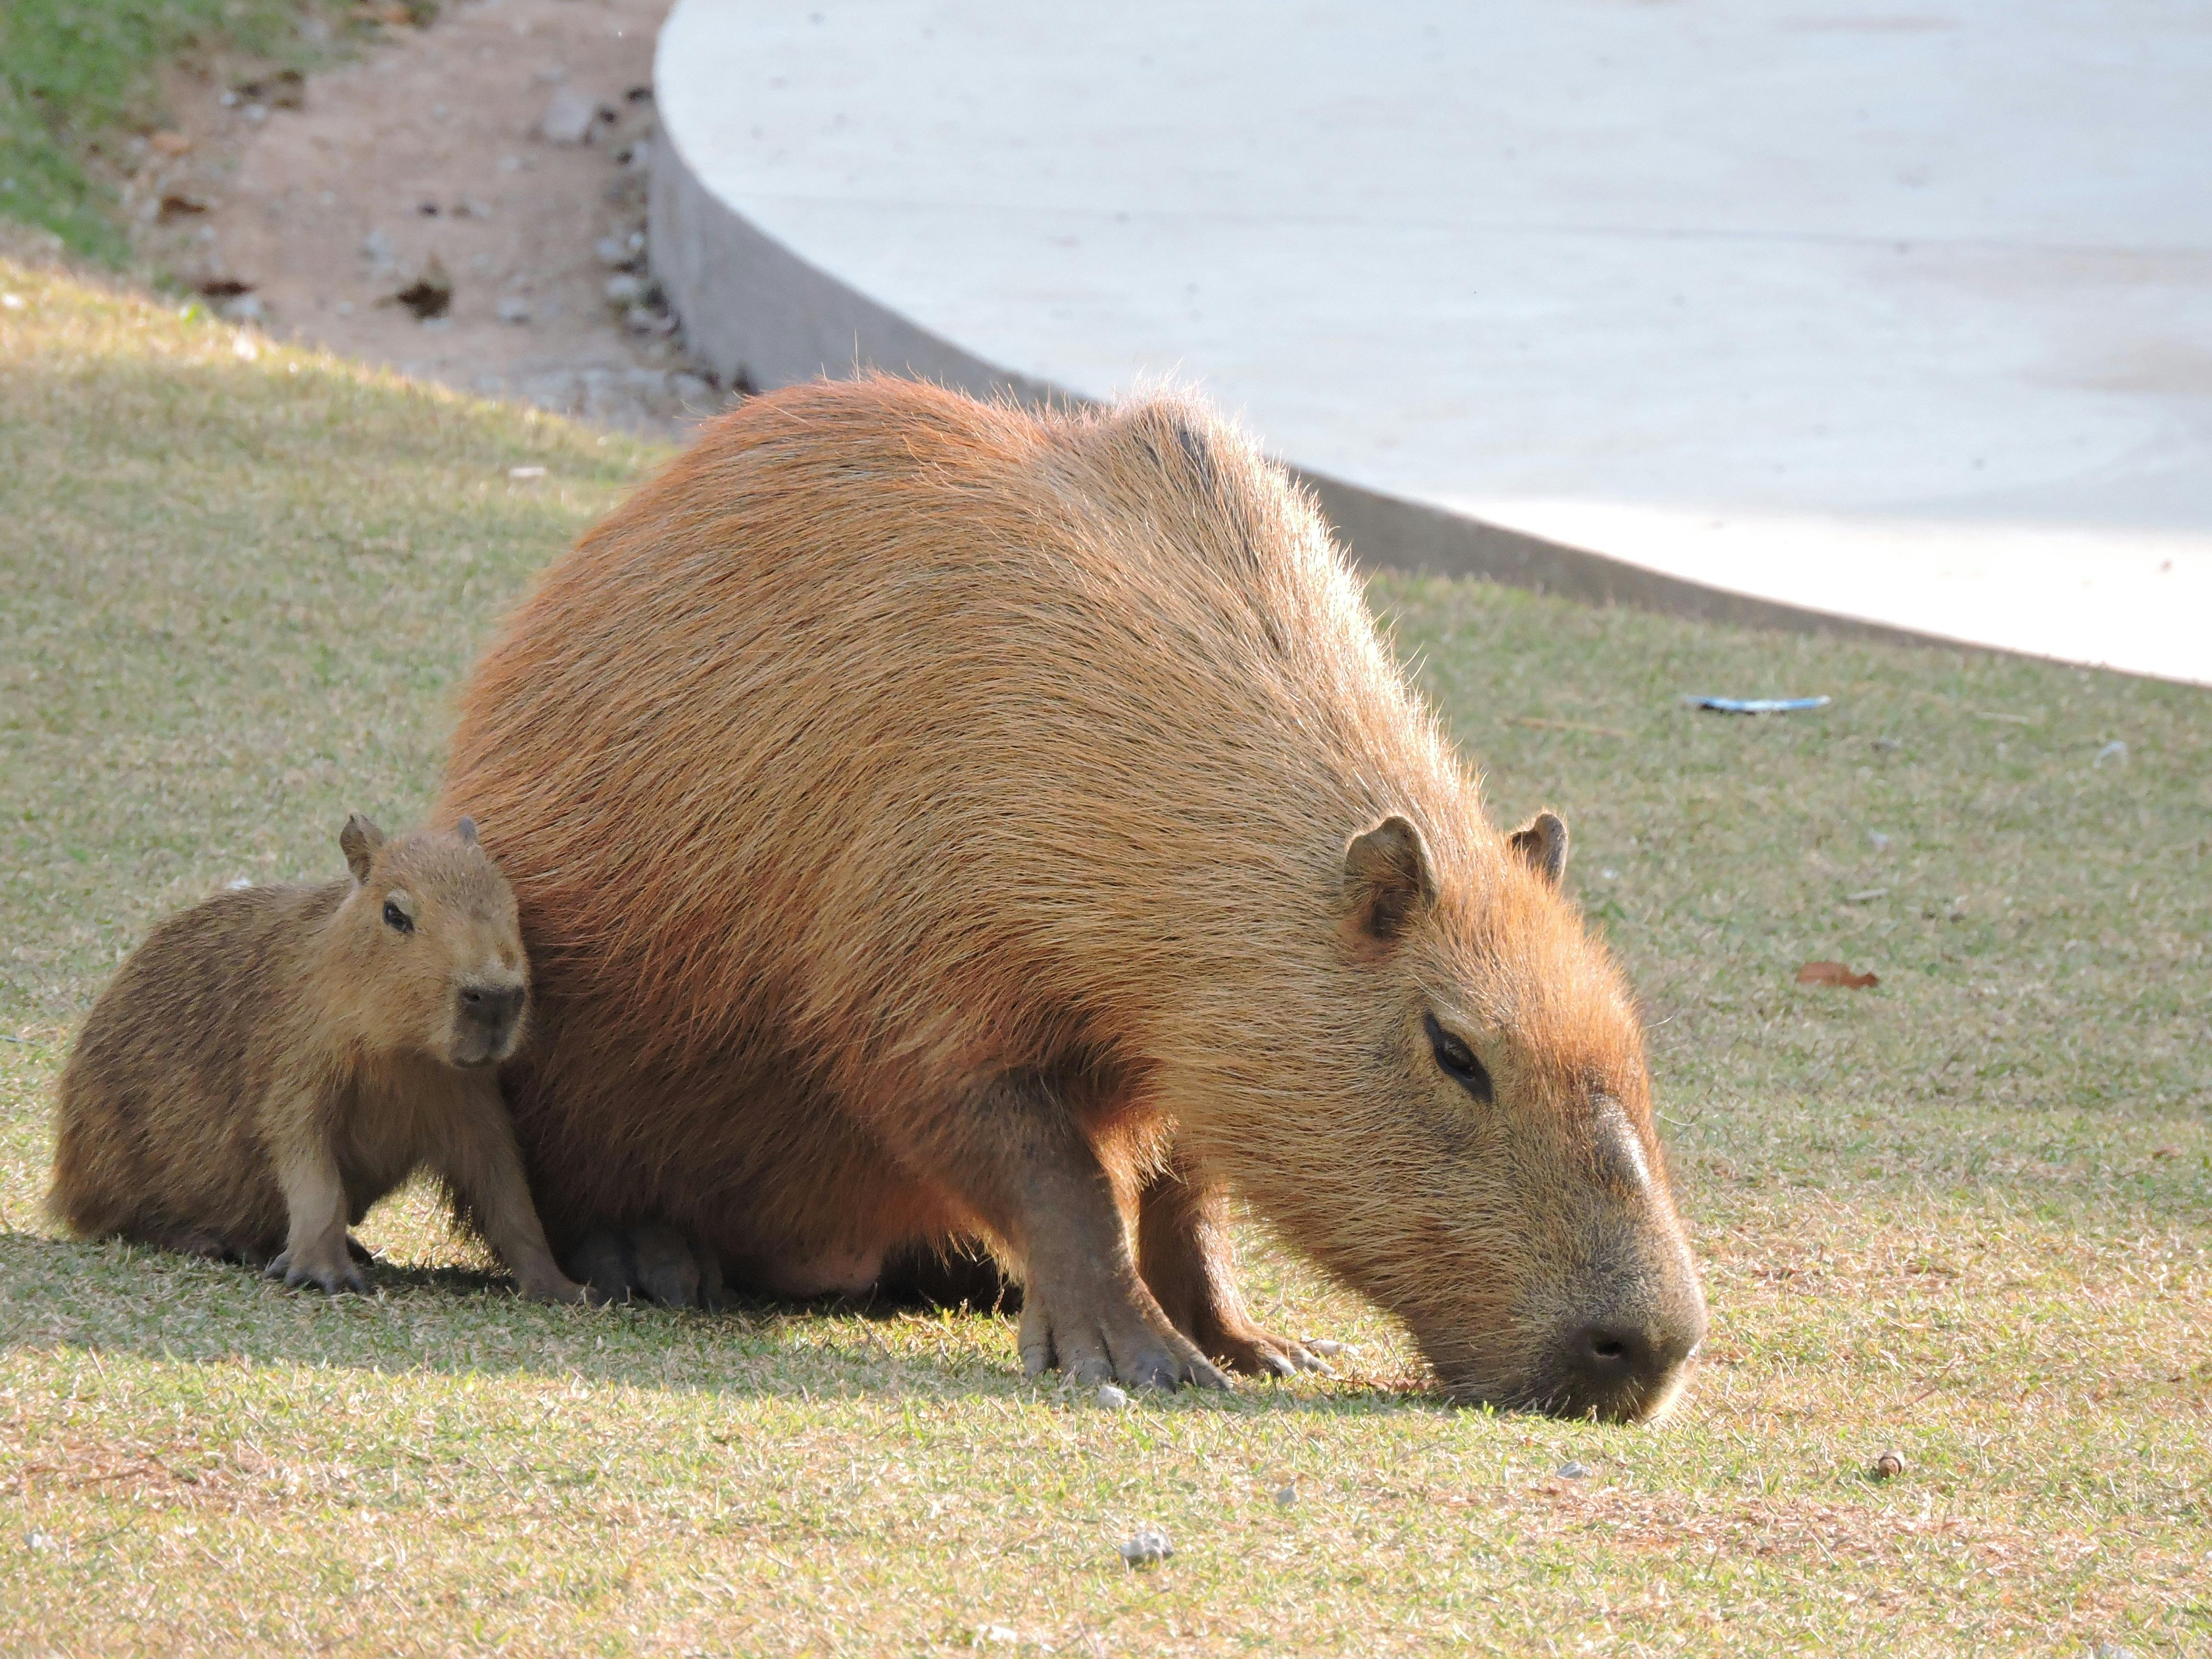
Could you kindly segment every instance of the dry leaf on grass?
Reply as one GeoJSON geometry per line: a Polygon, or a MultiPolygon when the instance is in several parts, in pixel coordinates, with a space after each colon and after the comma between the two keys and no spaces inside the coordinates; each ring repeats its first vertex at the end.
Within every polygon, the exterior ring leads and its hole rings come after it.
{"type": "Polygon", "coordinates": [[[1872,988],[1879,983],[1878,976],[1873,973],[1854,974],[1846,964],[1837,961],[1808,961],[1798,969],[1796,977],[1797,983],[1834,985],[1853,989],[1872,988]]]}

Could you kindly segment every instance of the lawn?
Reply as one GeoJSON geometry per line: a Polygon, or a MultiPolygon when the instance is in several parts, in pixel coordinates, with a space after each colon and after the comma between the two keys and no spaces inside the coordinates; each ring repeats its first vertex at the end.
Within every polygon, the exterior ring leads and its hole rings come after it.
{"type": "Polygon", "coordinates": [[[1009,1322],[981,1315],[757,1304],[723,1317],[520,1305],[415,1192],[373,1215],[379,1294],[325,1303],[222,1267],[59,1240],[41,1212],[51,1091],[70,1030],[116,962],[160,915],[229,879],[330,876],[349,809],[404,823],[430,799],[455,684],[520,585],[663,458],[659,451],[266,343],[52,274],[0,264],[0,1651],[33,1653],[2200,1653],[2212,1646],[2212,693],[2033,662],[1740,631],[1574,606],[1482,585],[1379,577],[1370,599],[1488,780],[1501,818],[1556,805],[1574,828],[1572,880],[1644,996],[1677,1179],[1706,1270],[1716,1331],[1686,1403],[1662,1425],[1620,1430],[1453,1410],[1425,1395],[1407,1343],[1384,1321],[1251,1232],[1249,1274],[1271,1322],[1358,1344],[1341,1376],[1106,1407],[1018,1375],[1009,1322]],[[1753,721],[1692,712],[1684,693],[1830,694],[1823,713],[1753,721]],[[1115,1546],[1146,1522],[1166,1529],[1173,1559],[1132,1571],[1115,1546]],[[1811,957],[1878,973],[1862,991],[1796,984],[1811,957]]]}

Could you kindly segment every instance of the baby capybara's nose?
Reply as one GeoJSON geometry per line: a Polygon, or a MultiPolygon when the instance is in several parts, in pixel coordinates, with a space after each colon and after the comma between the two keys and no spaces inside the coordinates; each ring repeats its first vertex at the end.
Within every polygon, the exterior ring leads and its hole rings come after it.
{"type": "Polygon", "coordinates": [[[520,1020],[526,998],[526,988],[521,985],[483,983],[466,985],[459,993],[459,1024],[465,1035],[477,1038],[486,1051],[495,1052],[501,1048],[520,1020]]]}
{"type": "Polygon", "coordinates": [[[1597,1321],[1581,1326],[1569,1336],[1557,1366],[1559,1408],[1563,1416],[1594,1416],[1607,1421],[1636,1420],[1648,1415],[1671,1395],[1675,1379],[1703,1338],[1705,1321],[1700,1317],[1676,1322],[1597,1321]]]}

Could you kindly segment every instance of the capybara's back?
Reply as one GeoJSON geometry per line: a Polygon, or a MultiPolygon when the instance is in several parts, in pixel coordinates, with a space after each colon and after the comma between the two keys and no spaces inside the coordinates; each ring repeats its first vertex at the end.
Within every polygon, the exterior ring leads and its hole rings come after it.
{"type": "Polygon", "coordinates": [[[301,937],[337,907],[343,886],[254,888],[222,892],[161,922],[126,960],[94,1006],[58,1085],[56,1152],[49,1206],[74,1234],[90,1238],[114,1237],[198,1254],[276,1255],[284,1237],[285,1206],[261,1146],[255,1114],[270,1055],[256,1034],[288,976],[299,972],[301,937]]]}
{"type": "Polygon", "coordinates": [[[1195,1352],[1278,1369],[1296,1349],[1252,1328],[1225,1279],[1224,1178],[1296,1244],[1411,1321],[1449,1388],[1464,1397],[1635,1417],[1664,1403],[1704,1319],[1654,1133],[1639,1036],[1626,992],[1557,885],[1565,832],[1548,815],[1510,839],[1376,637],[1359,592],[1312,505],[1239,435],[1182,399],[1045,416],[880,379],[774,393],[726,417],[541,580],[467,688],[445,800],[480,809],[516,889],[538,981],[543,1042],[508,1079],[518,1132],[556,1248],[600,1228],[672,1223],[744,1279],[770,1288],[857,1288],[893,1245],[971,1235],[992,1239],[1025,1278],[1024,1355],[1093,1374],[1209,1379],[1195,1352]]]}

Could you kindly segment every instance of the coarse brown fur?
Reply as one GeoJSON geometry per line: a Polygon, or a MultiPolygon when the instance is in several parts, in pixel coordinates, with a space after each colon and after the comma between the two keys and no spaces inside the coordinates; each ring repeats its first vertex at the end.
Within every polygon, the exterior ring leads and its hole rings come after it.
{"type": "Polygon", "coordinates": [[[538,980],[542,1038],[508,1080],[518,1134],[558,1249],[643,1226],[675,1228],[737,1281],[776,1291],[859,1288],[898,1245],[981,1237],[1024,1278],[1026,1361],[1142,1381],[1219,1381],[1206,1354],[1250,1370],[1311,1363],[1299,1345],[1258,1329],[1237,1300],[1226,1243],[1231,1188],[1297,1248],[1407,1320],[1456,1397],[1633,1419],[1663,1407],[1704,1331],[1704,1309],[1656,1144],[1638,1022],[1618,974],[1557,885],[1566,835],[1548,814],[1511,838],[1489,823],[1473,779],[1384,650],[1316,507],[1241,435],[1188,400],[1163,398],[1093,414],[1038,415],[891,380],[799,387],[750,401],[582,540],[520,607],[466,688],[444,810],[478,802],[515,887],[538,980]],[[1443,1070],[1464,1042],[1487,1078],[1443,1070]]]}
{"type": "Polygon", "coordinates": [[[429,1165],[531,1297],[571,1302],[585,1294],[553,1262],[525,1182],[495,1072],[522,1038],[529,980],[511,890],[477,840],[474,825],[386,840],[367,819],[352,818],[340,838],[354,875],[323,885],[250,887],[222,892],[157,926],[98,1000],[61,1075],[52,1209],[75,1233],[268,1264],[272,1275],[332,1291],[366,1288],[345,1230],[418,1167],[429,1165]]]}

